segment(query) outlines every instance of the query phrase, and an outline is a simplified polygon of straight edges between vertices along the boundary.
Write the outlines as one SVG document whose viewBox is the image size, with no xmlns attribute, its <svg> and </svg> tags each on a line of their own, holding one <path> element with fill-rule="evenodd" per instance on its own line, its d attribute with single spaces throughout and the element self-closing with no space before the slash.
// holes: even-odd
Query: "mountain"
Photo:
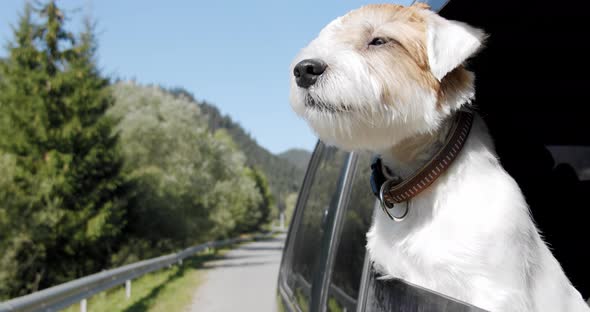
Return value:
<svg viewBox="0 0 590 312">
<path fill-rule="evenodd" d="M 305 173 L 305 168 L 302 164 L 304 161 L 302 156 L 296 156 L 297 162 L 292 164 L 292 160 L 283 157 L 277 156 L 258 144 L 256 141 L 242 126 L 227 115 L 223 115 L 217 107 L 205 101 L 197 101 L 191 93 L 182 88 L 173 88 L 166 90 L 176 96 L 182 96 L 189 99 L 198 105 L 202 113 L 207 116 L 209 129 L 213 131 L 220 129 L 225 129 L 231 136 L 240 149 L 246 156 L 248 165 L 259 169 L 263 171 L 267 177 L 272 192 L 276 199 L 280 199 L 279 205 L 283 205 L 286 197 L 290 194 L 298 192 Z"/>
<path fill-rule="evenodd" d="M 311 152 L 303 149 L 292 148 L 282 153 L 278 154 L 279 157 L 287 160 L 298 168 L 302 170 L 306 170 L 309 161 L 311 157 Z"/>
</svg>

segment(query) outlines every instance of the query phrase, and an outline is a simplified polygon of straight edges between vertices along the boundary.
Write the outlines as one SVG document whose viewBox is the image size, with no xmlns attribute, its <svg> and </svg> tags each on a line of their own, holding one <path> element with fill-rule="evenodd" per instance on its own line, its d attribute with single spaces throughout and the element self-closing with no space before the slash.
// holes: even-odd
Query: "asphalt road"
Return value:
<svg viewBox="0 0 590 312">
<path fill-rule="evenodd" d="M 204 283 L 196 290 L 190 312 L 218 312 L 235 311 L 248 312 L 252 311 L 261 312 L 273 312 L 276 296 L 276 285 L 285 235 L 276 238 L 244 244 L 230 251 L 221 259 L 212 261 L 205 264 L 206 271 Z"/>
</svg>

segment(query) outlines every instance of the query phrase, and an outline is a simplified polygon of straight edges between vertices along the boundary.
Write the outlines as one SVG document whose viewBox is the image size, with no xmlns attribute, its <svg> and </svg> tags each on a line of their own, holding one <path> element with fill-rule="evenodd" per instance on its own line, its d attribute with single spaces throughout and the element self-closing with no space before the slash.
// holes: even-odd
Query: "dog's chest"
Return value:
<svg viewBox="0 0 590 312">
<path fill-rule="evenodd" d="M 445 289 L 444 293 L 466 293 L 468 281 L 468 272 L 473 269 L 466 264 L 473 263 L 467 246 L 463 246 L 457 238 L 461 234 L 453 230 L 456 226 L 437 223 L 433 224 L 424 224 L 420 227 L 409 230 L 404 228 L 393 230 L 395 238 L 390 246 L 391 258 L 388 272 L 394 276 L 431 289 Z"/>
<path fill-rule="evenodd" d="M 499 249 L 491 245 L 496 241 L 491 239 L 500 218 L 495 214 L 499 209 L 483 211 L 476 208 L 484 206 L 480 196 L 470 196 L 479 193 L 461 187 L 450 180 L 443 184 L 453 185 L 454 192 L 450 192 L 444 185 L 440 185 L 410 204 L 410 213 L 407 219 L 401 222 L 394 222 L 386 217 L 381 211 L 377 211 L 372 229 L 368 236 L 368 245 L 372 258 L 383 273 L 463 300 L 468 300 L 479 281 L 478 277 L 487 265 L 487 257 L 492 260 L 498 257 L 494 253 Z"/>
</svg>

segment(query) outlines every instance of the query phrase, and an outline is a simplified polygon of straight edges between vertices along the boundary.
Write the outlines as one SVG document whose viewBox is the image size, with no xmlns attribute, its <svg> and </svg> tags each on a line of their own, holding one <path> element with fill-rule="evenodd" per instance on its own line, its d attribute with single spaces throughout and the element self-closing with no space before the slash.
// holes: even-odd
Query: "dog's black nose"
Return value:
<svg viewBox="0 0 590 312">
<path fill-rule="evenodd" d="M 327 64 L 322 61 L 318 59 L 307 59 L 300 62 L 295 66 L 294 71 L 294 75 L 298 86 L 304 88 L 308 88 L 314 84 L 319 76 L 323 73 L 327 67 Z"/>
</svg>

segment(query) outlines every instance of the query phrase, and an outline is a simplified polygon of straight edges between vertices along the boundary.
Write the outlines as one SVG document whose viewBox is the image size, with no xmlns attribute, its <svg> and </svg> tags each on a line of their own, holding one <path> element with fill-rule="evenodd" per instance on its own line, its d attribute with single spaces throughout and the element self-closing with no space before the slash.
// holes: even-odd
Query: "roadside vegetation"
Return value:
<svg viewBox="0 0 590 312">
<path fill-rule="evenodd" d="M 23 295 L 106 269 L 171 252 L 191 245 L 267 228 L 270 222 L 278 217 L 279 207 L 292 206 L 303 175 L 303 169 L 261 147 L 238 125 L 211 104 L 200 102 L 182 88 L 167 89 L 157 86 L 148 86 L 104 76 L 97 66 L 96 56 L 97 46 L 93 21 L 84 18 L 82 33 L 72 33 L 68 25 L 72 20 L 52 0 L 25 5 L 6 47 L 6 59 L 0 59 L 0 301 Z M 153 290 L 161 281 L 174 280 L 158 289 L 158 296 L 183 283 L 198 283 L 197 264 L 201 257 L 191 264 L 152 274 L 134 283 L 134 300 L 145 297 L 141 292 Z M 101 296 L 118 296 L 119 289 Z"/>
</svg>

